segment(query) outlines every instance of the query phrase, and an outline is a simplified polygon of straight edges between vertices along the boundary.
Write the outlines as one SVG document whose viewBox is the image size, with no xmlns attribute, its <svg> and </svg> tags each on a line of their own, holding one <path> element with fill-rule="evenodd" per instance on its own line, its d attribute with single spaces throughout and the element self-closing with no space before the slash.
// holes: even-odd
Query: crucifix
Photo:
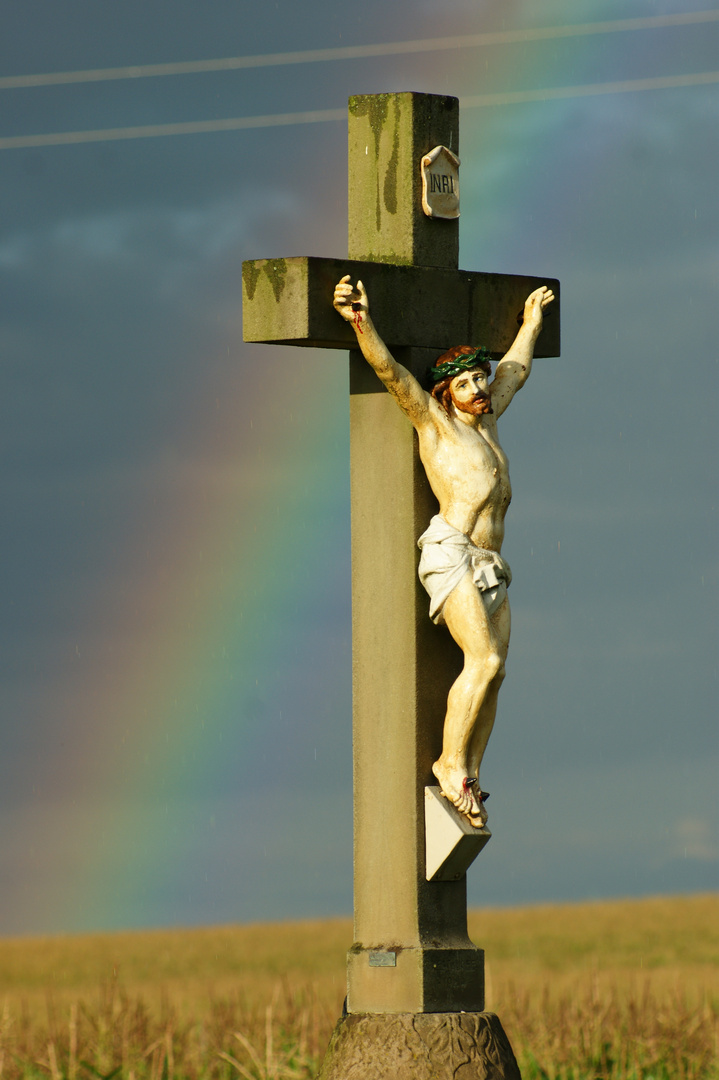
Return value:
<svg viewBox="0 0 719 1080">
<path fill-rule="evenodd" d="M 356 1076 L 425 1076 L 417 1063 L 426 1059 L 426 1076 L 441 1076 L 458 1066 L 457 1053 L 495 1061 L 495 1076 L 518 1076 L 512 1053 L 497 1017 L 484 1012 L 483 952 L 467 937 L 466 868 L 488 838 L 476 777 L 464 776 L 464 794 L 454 795 L 458 781 L 436 782 L 448 693 L 462 669 L 462 654 L 445 627 L 434 625 L 427 615 L 427 596 L 417 580 L 418 540 L 439 508 L 419 458 L 416 431 L 357 347 L 369 318 L 399 366 L 420 382 L 450 347 L 468 342 L 485 346 L 481 358 L 458 351 L 459 371 L 472 371 L 490 358 L 501 361 L 516 339 L 528 296 L 552 293 L 558 298 L 544 312 L 544 325 L 532 344 L 535 358 L 559 355 L 558 281 L 543 278 L 458 270 L 458 99 L 412 93 L 353 96 L 349 103 L 349 258 L 287 258 L 253 260 L 243 263 L 243 333 L 245 341 L 350 350 L 353 663 L 354 859 L 354 943 L 348 955 L 347 1015 L 338 1024 L 321 1074 L 323 1080 L 343 1076 L 364 1062 Z M 410 1047 L 414 1071 L 403 1072 L 401 1046 Z M 456 1032 L 445 1048 L 436 1026 Z"/>
</svg>

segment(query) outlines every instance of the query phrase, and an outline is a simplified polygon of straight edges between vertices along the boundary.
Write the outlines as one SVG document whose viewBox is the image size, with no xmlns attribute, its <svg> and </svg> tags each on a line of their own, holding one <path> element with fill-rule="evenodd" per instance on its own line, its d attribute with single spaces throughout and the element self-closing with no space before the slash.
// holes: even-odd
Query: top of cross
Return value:
<svg viewBox="0 0 719 1080">
<path fill-rule="evenodd" d="M 435 147 L 445 146 L 456 155 L 459 139 L 459 104 L 455 97 L 413 93 L 356 96 L 349 101 L 349 259 L 285 258 L 250 260 L 243 264 L 243 332 L 245 341 L 337 348 L 356 348 L 354 333 L 332 308 L 333 285 L 346 273 L 363 280 L 373 298 L 373 319 L 389 347 L 424 347 L 443 351 L 461 341 L 482 344 L 498 359 L 513 342 L 525 296 L 546 282 L 559 297 L 559 282 L 550 278 L 458 271 L 459 220 L 430 217 L 422 210 L 422 158 Z M 559 355 L 559 304 L 557 299 L 536 346 L 535 357 Z"/>
</svg>

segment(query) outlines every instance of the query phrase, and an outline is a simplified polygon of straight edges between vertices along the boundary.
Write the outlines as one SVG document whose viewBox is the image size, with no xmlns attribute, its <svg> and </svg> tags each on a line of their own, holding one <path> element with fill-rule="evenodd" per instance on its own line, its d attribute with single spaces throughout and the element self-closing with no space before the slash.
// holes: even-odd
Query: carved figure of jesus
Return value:
<svg viewBox="0 0 719 1080">
<path fill-rule="evenodd" d="M 476 828 L 486 825 L 486 797 L 479 784 L 479 770 L 495 719 L 498 693 L 504 677 L 510 634 L 510 612 L 507 590 L 512 575 L 501 555 L 505 516 L 511 497 L 508 462 L 498 440 L 497 421 L 530 374 L 535 343 L 542 326 L 544 310 L 555 296 L 545 285 L 534 291 L 525 302 L 522 326 L 490 383 L 491 369 L 482 347 L 458 345 L 441 356 L 429 373 L 435 385 L 427 392 L 410 372 L 394 360 L 372 323 L 366 291 L 360 280 L 353 288 L 348 274 L 335 286 L 334 307 L 354 327 L 360 350 L 413 425 L 418 435 L 420 456 L 440 510 L 418 542 L 421 550 L 419 575 L 430 596 L 430 615 L 435 622 L 445 624 L 464 655 L 464 667 L 449 693 L 443 731 L 442 754 L 432 767 L 443 794 Z"/>
</svg>

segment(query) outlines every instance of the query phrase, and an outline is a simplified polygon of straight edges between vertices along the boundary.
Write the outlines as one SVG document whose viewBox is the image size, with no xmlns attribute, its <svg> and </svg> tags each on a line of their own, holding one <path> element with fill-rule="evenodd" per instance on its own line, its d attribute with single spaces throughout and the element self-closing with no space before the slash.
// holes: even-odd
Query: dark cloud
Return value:
<svg viewBox="0 0 719 1080">
<path fill-rule="evenodd" d="M 345 126 L 334 124 L 3 152 L 0 249 L 4 553 L 8 582 L 0 635 L 3 675 L 3 835 L 13 837 L 0 868 L 8 899 L 5 932 L 317 915 L 350 908 L 348 488 L 318 506 L 310 485 L 290 524 L 293 537 L 322 524 L 336 544 L 317 573 L 316 607 L 287 613 L 282 657 L 264 656 L 247 673 L 237 638 L 227 657 L 203 657 L 209 682 L 238 676 L 237 713 L 257 733 L 251 756 L 241 746 L 242 724 L 222 721 L 223 746 L 204 769 L 188 759 L 148 810 L 153 838 L 167 841 L 167 858 L 141 890 L 133 881 L 91 910 L 68 892 L 49 925 L 40 897 L 70 866 L 82 869 L 82 829 L 96 815 L 111 823 L 115 795 L 91 790 L 111 746 L 127 775 L 144 747 L 140 737 L 122 752 L 121 714 L 103 711 L 102 688 L 144 656 L 158 656 L 169 627 L 152 610 L 153 591 L 168 580 L 167 552 L 218 497 L 241 518 L 262 485 L 275 492 L 285 466 L 249 432 L 277 379 L 301 391 L 298 352 L 240 346 L 241 259 L 282 254 L 341 254 L 346 248 Z M 505 551 L 513 569 L 514 640 L 499 719 L 488 757 L 495 812 L 501 825 L 473 901 L 498 902 L 707 887 L 717 862 L 708 762 L 716 749 L 711 663 L 716 641 L 714 352 L 715 124 L 710 87 L 465 111 L 463 118 L 462 264 L 469 269 L 550 273 L 563 281 L 564 356 L 537 363 L 530 385 L 502 421 L 515 490 Z M 349 92 L 412 88 L 463 94 L 702 70 L 714 30 L 652 31 L 627 62 L 629 36 L 582 41 L 285 68 L 5 93 L 4 135 L 344 106 Z M 325 47 L 529 24 L 539 14 L 503 4 L 364 5 L 361 11 L 330 5 L 134 2 L 112 9 L 31 1 L 5 21 L 6 74 Z M 322 392 L 330 413 L 346 408 L 345 375 L 326 357 Z M 148 690 L 149 707 L 166 708 L 166 737 L 204 702 L 192 696 L 169 707 Z M 595 3 L 588 19 L 657 14 L 656 4 Z M 257 804 L 268 774 L 292 801 L 291 815 Z M 323 464 L 298 440 L 295 457 L 310 476 Z M 137 838 L 108 877 L 108 887 L 138 857 Z M 544 24 L 567 21 L 565 0 L 542 8 Z M 656 861 L 656 814 L 667 831 L 664 860 Z M 172 862 L 184 827 L 196 838 Z M 82 759 L 84 724 L 99 737 Z M 57 772 L 70 746 L 78 759 Z M 669 788 L 680 808 L 666 812 Z"/>
</svg>

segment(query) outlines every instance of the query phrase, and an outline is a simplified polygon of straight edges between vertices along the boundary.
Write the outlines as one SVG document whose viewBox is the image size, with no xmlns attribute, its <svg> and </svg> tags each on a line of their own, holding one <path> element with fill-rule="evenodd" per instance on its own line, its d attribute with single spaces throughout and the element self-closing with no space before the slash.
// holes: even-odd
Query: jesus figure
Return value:
<svg viewBox="0 0 719 1080">
<path fill-rule="evenodd" d="M 429 373 L 434 387 L 428 393 L 408 370 L 394 360 L 372 323 L 366 291 L 360 280 L 353 288 L 348 274 L 336 286 L 333 305 L 343 318 L 354 325 L 360 350 L 413 425 L 418 435 L 420 456 L 440 510 L 418 542 L 421 552 L 419 575 L 430 597 L 430 615 L 435 623 L 445 624 L 464 655 L 464 667 L 448 694 L 441 755 L 432 767 L 443 795 L 477 828 L 486 825 L 486 794 L 479 785 L 479 770 L 496 714 L 498 693 L 504 677 L 510 634 L 510 613 L 507 590 L 512 574 L 501 555 L 505 516 L 511 497 L 508 462 L 498 440 L 497 421 L 530 374 L 535 343 L 542 326 L 544 310 L 555 297 L 546 285 L 532 292 L 525 302 L 522 325 L 509 351 L 498 364 L 493 380 L 484 348 L 458 345 L 441 356 Z"/>
</svg>

